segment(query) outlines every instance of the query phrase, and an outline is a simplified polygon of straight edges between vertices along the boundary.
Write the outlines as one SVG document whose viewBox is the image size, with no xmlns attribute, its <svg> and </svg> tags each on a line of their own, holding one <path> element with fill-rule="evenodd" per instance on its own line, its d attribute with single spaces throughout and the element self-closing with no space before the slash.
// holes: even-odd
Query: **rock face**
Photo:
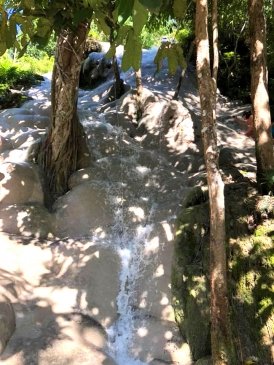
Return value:
<svg viewBox="0 0 274 365">
<path fill-rule="evenodd" d="M 190 346 L 194 361 L 211 354 L 210 339 L 209 289 L 208 277 L 209 253 L 209 248 L 208 244 L 209 240 L 208 232 L 209 226 L 209 213 L 208 202 L 203 202 L 207 199 L 204 195 L 201 189 L 195 188 L 185 200 L 181 214 L 178 219 L 177 236 L 173 266 L 172 285 L 174 299 L 173 303 L 178 324 L 182 333 L 186 338 Z"/>
<path fill-rule="evenodd" d="M 119 290 L 119 279 L 120 259 L 112 250 L 96 246 L 91 243 L 69 240 L 60 242 L 56 245 L 46 245 L 42 248 L 31 243 L 24 247 L 2 235 L 0 250 L 1 263 L 0 276 L 0 283 L 6 294 L 12 299 L 17 316 L 17 328 L 8 345 L 0 359 L 1 364 L 10 365 L 33 364 L 39 357 L 39 364 L 90 364 L 90 358 L 93 364 L 100 365 L 115 365 L 115 361 L 106 353 L 108 337 L 105 329 L 117 320 L 116 298 Z M 0 301 L 0 314 L 4 321 L 0 320 L 0 344 L 6 344 L 14 329 L 12 325 L 12 308 L 9 303 Z"/>
<path fill-rule="evenodd" d="M 93 87 L 97 86 L 104 81 L 105 81 L 110 72 L 112 65 L 111 61 L 106 58 L 104 53 L 100 52 L 91 52 L 88 56 L 83 62 L 81 66 L 80 77 L 80 87 Z"/>
<path fill-rule="evenodd" d="M 15 320 L 15 314 L 12 305 L 8 299 L 8 298 L 1 294 L 0 295 L 0 354 L 3 352 L 10 338 L 15 330 L 16 325 Z"/>
<path fill-rule="evenodd" d="M 104 229 L 113 223 L 113 213 L 108 203 L 107 191 L 103 187 L 88 183 L 84 183 L 77 186 L 56 201 L 54 205 L 54 214 L 56 225 L 55 232 L 58 237 L 65 237 L 68 235 L 72 237 L 90 236 L 95 229 Z M 77 224 L 75 224 L 75 220 L 77 220 Z"/>
<path fill-rule="evenodd" d="M 0 165 L 0 187 L 1 185 L 0 194 L 0 207 L 6 206 L 14 204 L 38 203 L 43 204 L 43 200 L 44 200 L 42 187 L 39 175 L 36 166 L 28 163 L 21 163 L 19 164 L 7 162 Z"/>
</svg>

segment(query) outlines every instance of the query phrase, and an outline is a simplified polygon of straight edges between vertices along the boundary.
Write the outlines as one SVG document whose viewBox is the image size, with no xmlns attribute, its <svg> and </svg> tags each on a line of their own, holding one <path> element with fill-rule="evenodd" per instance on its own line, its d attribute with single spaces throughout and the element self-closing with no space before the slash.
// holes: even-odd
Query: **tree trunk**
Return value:
<svg viewBox="0 0 274 365">
<path fill-rule="evenodd" d="M 52 78 L 51 98 L 52 106 L 52 111 L 51 126 L 47 137 L 42 147 L 42 163 L 45 174 L 50 195 L 53 200 L 67 191 L 68 187 L 67 185 L 69 176 L 76 170 L 76 165 L 78 157 L 78 145 L 77 141 L 81 127 L 77 114 L 77 103 L 78 95 L 79 75 L 83 52 L 89 24 L 81 23 L 74 32 L 68 29 L 62 30 L 57 40 L 55 60 Z"/>
<path fill-rule="evenodd" d="M 136 71 L 135 70 L 136 88 L 136 95 L 137 113 L 137 121 L 141 119 L 142 117 L 143 112 L 142 101 L 141 101 L 143 89 L 142 80 L 142 75 L 141 68 Z"/>
<path fill-rule="evenodd" d="M 116 54 L 116 50 L 115 49 L 115 53 L 112 58 L 112 66 L 115 80 L 114 87 L 114 92 L 110 92 L 114 94 L 114 100 L 115 100 L 121 97 L 124 93 L 124 82 L 121 78 L 120 76 L 120 72 L 117 60 Z M 110 24 L 110 38 L 109 36 L 110 45 L 112 45 L 114 41 L 115 37 L 114 36 L 114 29 L 112 24 Z"/>
<path fill-rule="evenodd" d="M 268 193 L 266 184 L 264 183 L 265 174 L 274 169 L 273 146 L 271 131 L 271 121 L 268 91 L 268 74 L 266 58 L 266 27 L 263 9 L 264 5 L 264 0 L 249 0 L 249 17 L 251 64 L 251 95 L 255 133 L 256 154 L 257 164 L 257 180 L 259 189 L 261 193 Z"/>
<path fill-rule="evenodd" d="M 208 7 L 207 0 L 196 0 L 196 32 L 197 54 L 197 71 L 199 92 L 200 96 L 202 120 L 202 134 L 209 192 L 210 206 L 210 273 L 211 295 L 211 335 L 212 357 L 214 365 L 228 365 L 236 364 L 234 357 L 233 343 L 231 337 L 231 330 L 229 314 L 229 308 L 227 284 L 226 259 L 226 251 L 224 189 L 224 185 L 218 167 L 218 153 L 216 127 L 216 116 L 215 112 L 216 102 L 216 85 L 211 75 L 209 50 L 208 27 Z"/>
<path fill-rule="evenodd" d="M 188 65 L 190 60 L 193 53 L 194 47 L 194 42 L 195 41 L 191 42 L 186 58 L 186 67 L 183 69 L 182 69 L 175 92 L 173 98 L 173 100 L 178 100 L 180 90 L 184 80 Z"/>
</svg>

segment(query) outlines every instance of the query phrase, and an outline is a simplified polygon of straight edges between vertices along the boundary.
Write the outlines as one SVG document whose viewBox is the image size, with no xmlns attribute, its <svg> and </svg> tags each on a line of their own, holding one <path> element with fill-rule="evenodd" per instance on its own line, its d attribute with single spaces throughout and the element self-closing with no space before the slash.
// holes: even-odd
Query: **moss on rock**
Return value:
<svg viewBox="0 0 274 365">
<path fill-rule="evenodd" d="M 255 358 L 258 364 L 271 365 L 273 361 L 273 355 L 272 340 L 274 332 L 274 250 L 273 246 L 274 232 L 274 219 L 270 218 L 260 221 L 261 217 L 257 208 L 262 206 L 257 202 L 262 200 L 248 182 L 235 183 L 225 187 L 226 213 L 227 248 L 228 256 L 228 275 L 230 295 L 232 324 L 235 343 L 238 352 L 239 364 L 244 364 L 250 358 Z M 207 201 L 192 199 L 194 192 L 197 196 L 197 187 L 184 202 L 194 202 L 194 206 L 184 205 L 183 210 L 178 220 L 178 226 L 173 269 L 173 279 L 172 284 L 176 319 L 182 333 L 186 338 L 191 348 L 194 360 L 210 355 L 210 324 L 209 299 L 210 295 L 209 284 L 209 209 Z M 254 223 L 250 229 L 250 221 Z"/>
<path fill-rule="evenodd" d="M 209 262 L 209 235 L 208 237 L 209 227 L 208 202 L 192 206 L 188 206 L 190 201 L 205 201 L 205 199 L 196 199 L 197 196 L 204 196 L 198 192 L 196 187 L 191 193 L 185 204 L 189 207 L 184 209 L 178 221 L 177 237 L 175 249 L 172 286 L 173 284 L 173 301 L 175 312 L 177 322 L 183 335 L 187 340 L 190 345 L 192 351 L 192 355 L 195 360 L 210 354 L 210 329 L 209 306 L 208 272 Z"/>
</svg>

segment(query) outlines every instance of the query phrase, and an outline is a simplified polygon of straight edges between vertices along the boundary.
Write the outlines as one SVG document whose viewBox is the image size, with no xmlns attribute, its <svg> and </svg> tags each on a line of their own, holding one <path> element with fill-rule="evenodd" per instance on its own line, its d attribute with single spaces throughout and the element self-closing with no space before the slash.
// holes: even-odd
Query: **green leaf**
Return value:
<svg viewBox="0 0 274 365">
<path fill-rule="evenodd" d="M 96 11 L 96 18 L 94 19 L 96 23 L 106 36 L 110 34 L 110 29 L 106 22 L 105 21 L 105 15 L 98 11 L 97 13 Z"/>
<path fill-rule="evenodd" d="M 92 9 L 88 8 L 79 8 L 81 9 L 76 9 L 78 10 L 74 12 L 73 23 L 77 25 L 83 21 L 87 19 L 90 19 L 92 15 Z"/>
<path fill-rule="evenodd" d="M 136 70 L 137 70 L 141 67 L 142 45 L 142 44 L 139 38 L 135 36 L 133 29 L 131 29 L 128 34 L 127 41 L 125 46 L 124 53 L 122 60 L 122 64 L 121 67 L 123 71 L 125 71 L 132 67 Z"/>
<path fill-rule="evenodd" d="M 7 14 L 3 9 L 0 14 L 1 14 L 1 21 L 0 25 L 1 24 L 0 28 L 1 32 L 1 37 L 5 38 L 7 29 L 7 22 L 8 18 Z"/>
<path fill-rule="evenodd" d="M 175 17 L 181 19 L 185 17 L 185 15 L 187 8 L 187 0 L 174 0 L 173 5 L 173 12 Z"/>
<path fill-rule="evenodd" d="M 176 71 L 179 66 L 180 66 L 185 69 L 186 65 L 185 59 L 183 53 L 183 52 L 179 44 L 173 44 L 169 42 L 165 42 L 167 43 L 162 44 L 157 53 L 155 57 L 154 62 L 156 64 L 157 68 L 157 72 L 160 72 L 159 71 L 162 66 L 162 64 L 163 60 L 167 58 L 168 64 L 169 73 L 174 75 Z"/>
<path fill-rule="evenodd" d="M 123 24 L 126 22 L 126 21 L 132 14 L 134 2 L 134 0 L 119 0 L 118 7 L 118 23 Z"/>
<path fill-rule="evenodd" d="M 47 38 L 49 33 L 51 32 L 51 28 L 52 26 L 51 22 L 48 19 L 42 18 L 41 17 L 38 21 L 37 28 L 37 36 L 41 38 Z"/>
<path fill-rule="evenodd" d="M 7 48 L 11 48 L 13 46 L 16 39 L 16 23 L 12 15 L 9 20 L 8 29 L 8 30 L 6 34 L 6 38 Z"/>
<path fill-rule="evenodd" d="M 105 56 L 105 57 L 109 59 L 113 57 L 114 55 L 115 57 L 116 51 L 116 45 L 114 42 L 110 47 L 108 51 Z"/>
<path fill-rule="evenodd" d="M 148 17 L 148 12 L 146 8 L 137 0 L 135 0 L 134 4 L 133 13 L 133 23 L 134 33 L 139 35 L 147 21 Z"/>
<path fill-rule="evenodd" d="M 29 9 L 35 8 L 35 1 L 33 0 L 23 0 L 22 4 L 24 8 Z"/>
<path fill-rule="evenodd" d="M 139 0 L 142 5 L 146 8 L 152 11 L 155 11 L 160 8 L 162 4 L 162 0 Z"/>
</svg>

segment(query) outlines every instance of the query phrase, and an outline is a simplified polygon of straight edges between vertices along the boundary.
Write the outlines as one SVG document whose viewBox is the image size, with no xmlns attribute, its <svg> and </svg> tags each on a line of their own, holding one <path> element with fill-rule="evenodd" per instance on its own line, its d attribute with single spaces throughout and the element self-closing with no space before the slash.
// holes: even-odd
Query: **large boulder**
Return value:
<svg viewBox="0 0 274 365">
<path fill-rule="evenodd" d="M 19 163 L 5 162 L 0 165 L 0 207 L 16 204 L 37 203 L 43 204 L 44 197 L 43 192 L 42 185 L 40 179 L 38 170 L 36 166 L 32 164 L 28 163 Z"/>
<path fill-rule="evenodd" d="M 50 308 L 33 306 L 32 312 L 28 311 L 24 312 L 24 316 L 20 320 L 18 324 L 18 331 L 16 331 L 1 359 L 1 364 L 6 365 L 13 365 L 34 364 L 38 357 L 40 365 L 46 365 L 50 364 L 55 365 L 89 365 L 92 358 L 92 365 L 115 365 L 115 362 L 106 353 L 106 334 L 103 328 L 89 316 L 79 313 L 73 313 L 57 315 L 51 313 Z"/>
<path fill-rule="evenodd" d="M 41 246 L 37 245 L 35 241 L 26 245 L 21 245 L 16 241 L 1 236 L 0 255 L 0 276 L 1 284 L 5 286 L 7 295 L 11 297 L 18 315 L 15 331 L 0 359 L 2 365 L 14 365 L 33 364 L 38 357 L 40 365 L 56 364 L 89 365 L 92 358 L 92 364 L 99 365 L 114 365 L 115 363 L 108 354 L 108 337 L 105 329 L 114 324 L 118 317 L 116 300 L 119 290 L 120 259 L 116 251 L 110 248 L 92 244 L 92 241 L 76 241 L 69 239 L 62 241 L 45 243 Z"/>
<path fill-rule="evenodd" d="M 3 352 L 10 338 L 15 330 L 16 324 L 15 319 L 15 315 L 12 304 L 11 303 L 8 299 L 7 297 L 0 293 L 0 354 Z"/>
<path fill-rule="evenodd" d="M 14 114 L 6 115 L 4 119 L 4 117 L 1 118 L 5 120 L 5 121 L 9 130 L 21 131 L 23 127 L 24 128 L 45 129 L 49 124 L 49 117 L 45 116 L 30 114 L 20 114 L 20 111 L 18 114 Z"/>
<path fill-rule="evenodd" d="M 109 204 L 107 190 L 98 185 L 89 183 L 88 182 L 77 186 L 56 201 L 53 208 L 55 213 L 56 229 L 55 231 L 57 236 L 62 237 L 68 236 L 73 237 L 89 236 L 97 228 L 105 229 L 109 225 L 113 224 L 113 213 Z"/>
<path fill-rule="evenodd" d="M 91 52 L 88 56 L 83 62 L 81 66 L 80 75 L 80 87 L 93 87 L 98 86 L 100 82 L 105 81 L 110 72 L 112 65 L 111 61 L 105 57 L 105 54 L 101 52 Z"/>
<path fill-rule="evenodd" d="M 53 225 L 52 216 L 44 206 L 39 204 L 17 204 L 6 206 L 0 210 L 0 231 L 15 235 L 18 235 L 26 237 L 33 237 L 46 238 L 52 236 L 53 232 Z"/>
</svg>

